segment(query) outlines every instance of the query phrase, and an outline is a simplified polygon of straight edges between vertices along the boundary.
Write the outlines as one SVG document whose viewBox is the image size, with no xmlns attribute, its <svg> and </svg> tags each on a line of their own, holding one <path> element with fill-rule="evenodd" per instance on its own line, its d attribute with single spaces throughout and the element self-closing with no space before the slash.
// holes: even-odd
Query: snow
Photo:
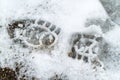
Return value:
<svg viewBox="0 0 120 80">
<path fill-rule="evenodd" d="M 119 25 L 116 25 L 113 30 L 110 31 L 104 34 L 103 34 L 101 28 L 100 30 L 100 26 L 92 25 L 92 27 L 88 27 L 87 30 L 85 24 L 87 19 L 97 18 L 102 19 L 108 19 L 109 17 L 101 4 L 99 0 L 0 0 L 0 25 L 3 25 L 0 29 L 0 52 L 1 50 L 0 57 L 0 67 L 10 67 L 14 69 L 15 67 L 14 62 L 22 62 L 25 66 L 21 72 L 21 74 L 25 72 L 23 72 L 26 68 L 28 71 L 24 74 L 31 76 L 35 75 L 34 76 L 38 78 L 38 80 L 48 80 L 48 79 L 56 74 L 60 74 L 67 75 L 68 79 L 71 80 L 120 80 L 120 68 L 119 70 L 120 64 L 120 58 L 119 60 L 120 55 L 119 50 L 120 52 L 120 45 L 119 47 L 120 41 L 120 37 L 119 35 L 120 29 Z M 20 19 L 25 19 L 23 18 L 40 19 L 38 18 L 49 21 L 56 25 L 62 29 L 62 32 L 58 43 L 52 51 L 43 50 L 28 48 L 30 49 L 24 48 L 26 49 L 23 48 L 19 45 L 14 44 L 9 37 L 9 36 L 6 29 L 9 22 L 13 20 Z M 108 44 L 109 48 L 108 54 L 100 55 L 100 59 L 104 64 L 107 68 L 104 70 L 99 69 L 98 71 L 94 71 L 91 67 L 92 66 L 76 59 L 69 58 L 67 55 L 69 47 L 69 39 L 71 38 L 71 34 L 78 32 L 91 32 L 94 31 L 103 35 Z"/>
</svg>

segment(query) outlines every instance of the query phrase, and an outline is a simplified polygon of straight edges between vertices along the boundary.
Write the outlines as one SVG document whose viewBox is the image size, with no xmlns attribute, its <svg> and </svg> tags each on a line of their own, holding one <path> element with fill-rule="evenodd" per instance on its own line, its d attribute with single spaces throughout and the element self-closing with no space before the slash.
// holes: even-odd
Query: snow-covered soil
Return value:
<svg viewBox="0 0 120 80">
<path fill-rule="evenodd" d="M 103 6 L 99 0 L 0 0 L 0 68 L 8 67 L 14 70 L 16 70 L 16 63 L 18 64 L 17 66 L 21 66 L 19 72 L 18 79 L 24 75 L 25 75 L 26 80 L 80 80 L 120 80 L 120 34 L 120 26 L 113 22 L 105 10 Z M 57 27 L 61 28 L 61 32 L 58 38 L 58 42 L 55 44 L 54 48 L 47 48 L 45 49 L 29 47 L 22 47 L 22 44 L 18 44 L 14 43 L 12 39 L 10 39 L 7 28 L 8 28 L 8 24 L 12 22 L 14 20 L 20 20 L 23 19 L 33 19 L 37 20 L 40 19 L 51 22 L 51 23 L 56 25 Z M 84 61 L 76 59 L 73 59 L 68 56 L 68 53 L 71 46 L 70 42 L 73 37 L 71 36 L 75 33 L 85 33 L 90 34 L 92 33 L 96 35 L 96 33 L 102 35 L 103 39 L 105 40 L 101 41 L 104 43 L 101 48 L 101 51 L 97 56 L 104 66 L 104 68 L 101 68 L 93 69 L 93 66 L 89 63 L 85 63 Z M 62 79 L 53 79 L 56 75 Z M 35 77 L 35 79 L 32 78 Z"/>
</svg>

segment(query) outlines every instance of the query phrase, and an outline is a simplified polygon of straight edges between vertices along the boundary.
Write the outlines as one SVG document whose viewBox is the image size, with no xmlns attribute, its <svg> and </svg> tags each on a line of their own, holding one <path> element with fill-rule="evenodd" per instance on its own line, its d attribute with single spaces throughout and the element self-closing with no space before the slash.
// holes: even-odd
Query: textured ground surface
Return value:
<svg viewBox="0 0 120 80">
<path fill-rule="evenodd" d="M 119 11 L 119 7 L 120 3 L 119 0 L 62 0 L 0 0 L 0 80 L 120 80 L 120 40 Z M 44 33 L 44 31 L 46 35 L 41 34 L 37 35 L 39 33 Z M 40 44 L 40 46 L 36 47 L 36 44 Z M 36 22 L 42 20 L 45 22 Z M 26 19 L 29 22 L 25 22 Z M 58 32 L 60 27 L 60 33 Z M 41 47 L 42 44 L 45 47 Z M 52 46 L 47 46 L 52 44 Z M 35 46 L 31 45 L 34 44 Z"/>
</svg>

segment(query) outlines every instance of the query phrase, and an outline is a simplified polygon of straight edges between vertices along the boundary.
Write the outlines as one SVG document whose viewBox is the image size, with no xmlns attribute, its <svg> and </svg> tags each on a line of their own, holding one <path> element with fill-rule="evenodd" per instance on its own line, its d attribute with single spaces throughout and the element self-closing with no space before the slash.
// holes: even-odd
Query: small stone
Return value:
<svg viewBox="0 0 120 80">
<path fill-rule="evenodd" d="M 55 40 L 55 38 L 52 34 L 48 34 L 44 36 L 42 40 L 42 43 L 45 45 L 51 45 Z"/>
<path fill-rule="evenodd" d="M 3 68 L 0 68 L 0 80 L 17 80 L 17 75 L 16 77 L 15 71 L 7 67 Z"/>
</svg>

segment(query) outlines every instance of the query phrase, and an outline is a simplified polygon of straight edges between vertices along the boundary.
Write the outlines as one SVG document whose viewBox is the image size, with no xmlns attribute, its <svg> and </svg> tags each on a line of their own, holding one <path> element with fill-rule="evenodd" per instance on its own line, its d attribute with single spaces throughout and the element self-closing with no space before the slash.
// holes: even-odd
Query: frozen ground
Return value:
<svg viewBox="0 0 120 80">
<path fill-rule="evenodd" d="M 120 24 L 120 12 L 119 14 L 120 8 L 120 1 L 118 0 L 100 0 L 105 9 L 113 21 L 117 23 L 118 24 Z"/>
<path fill-rule="evenodd" d="M 16 61 L 19 65 L 21 62 L 24 67 L 23 66 L 20 70 L 20 77 L 23 75 L 29 76 L 27 80 L 32 80 L 32 76 L 36 77 L 36 79 L 34 80 L 48 80 L 55 75 L 60 75 L 61 78 L 62 76 L 62 80 L 120 80 L 120 34 L 120 28 L 116 23 L 112 22 L 109 16 L 105 10 L 104 9 L 100 1 L 96 0 L 0 0 L 0 25 L 3 27 L 0 27 L 0 67 L 9 67 L 15 70 L 16 64 L 15 66 Z M 59 41 L 53 50 L 45 50 L 29 48 L 23 48 L 19 45 L 13 43 L 11 39 L 10 39 L 6 28 L 8 27 L 8 23 L 13 20 L 23 19 L 27 19 L 25 18 L 36 19 L 41 19 L 49 21 L 55 24 L 61 28 L 62 32 L 60 36 Z M 102 53 L 98 56 L 103 63 L 105 68 L 104 69 L 98 68 L 97 70 L 93 70 L 91 65 L 83 62 L 76 59 L 69 58 L 67 55 L 70 44 L 69 45 L 69 40 L 72 34 L 76 32 L 90 32 L 90 30 L 95 31 L 102 33 L 106 43 L 103 47 Z M 90 29 L 86 29 L 90 25 L 96 25 L 96 26 Z"/>
</svg>

